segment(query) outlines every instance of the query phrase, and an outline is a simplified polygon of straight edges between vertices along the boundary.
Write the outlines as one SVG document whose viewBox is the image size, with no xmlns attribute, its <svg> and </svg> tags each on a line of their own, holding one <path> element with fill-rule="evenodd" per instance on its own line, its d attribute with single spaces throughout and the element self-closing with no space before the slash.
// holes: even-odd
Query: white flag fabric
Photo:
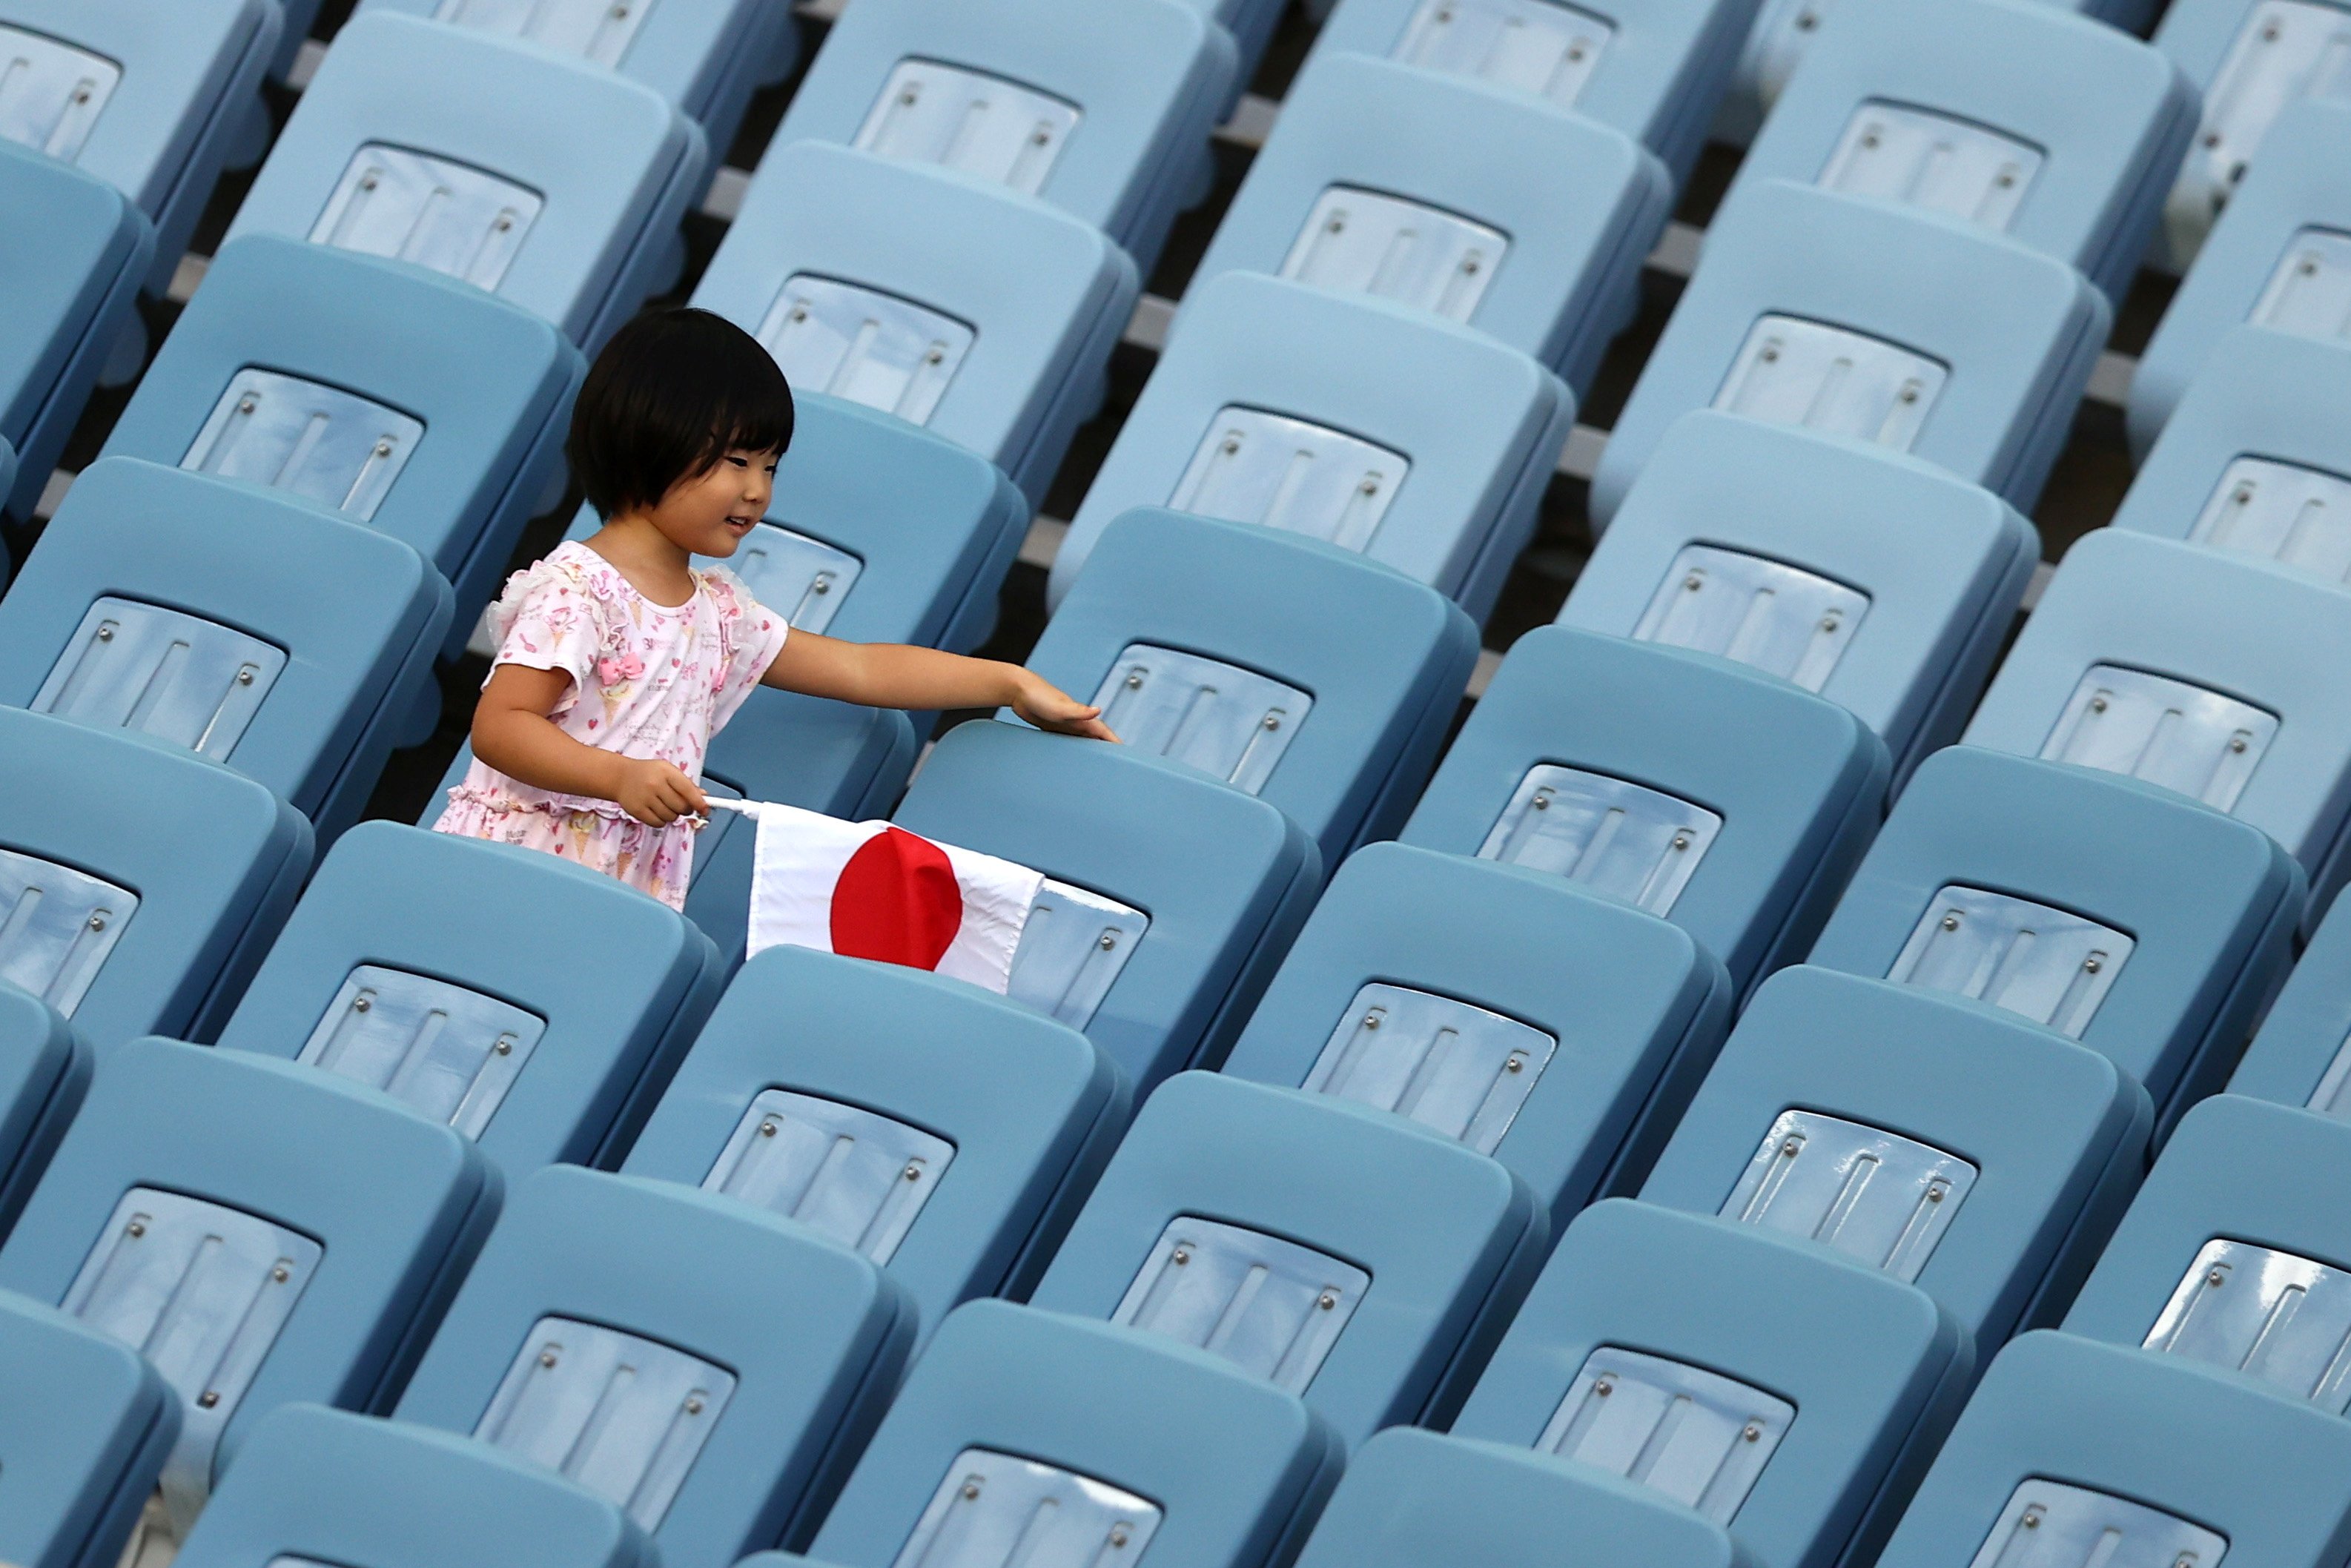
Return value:
<svg viewBox="0 0 2351 1568">
<path fill-rule="evenodd" d="M 848 822 L 800 809 L 774 803 L 714 800 L 715 805 L 752 817 L 758 828 L 747 949 L 748 956 L 782 944 L 931 970 L 1004 993 L 1008 990 L 1011 963 L 1044 880 L 1040 873 L 1007 861 L 926 840 L 884 821 Z"/>
</svg>

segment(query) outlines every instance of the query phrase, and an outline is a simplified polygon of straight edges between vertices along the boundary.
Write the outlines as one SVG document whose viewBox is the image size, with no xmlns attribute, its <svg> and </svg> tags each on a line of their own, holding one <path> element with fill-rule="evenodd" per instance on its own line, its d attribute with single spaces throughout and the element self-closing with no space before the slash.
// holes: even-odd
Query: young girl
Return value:
<svg viewBox="0 0 2351 1568">
<path fill-rule="evenodd" d="M 1114 741 L 1091 707 L 1019 666 L 904 645 L 859 644 L 789 630 L 783 616 L 762 607 L 729 570 L 693 569 L 693 556 L 727 557 L 763 518 L 795 419 L 789 385 L 765 350 L 747 333 L 710 312 L 680 308 L 638 318 L 612 338 L 586 377 L 571 421 L 566 454 L 605 527 L 584 542 L 567 542 L 510 581 L 491 616 L 500 646 L 472 724 L 475 761 L 435 825 L 438 831 L 528 846 L 577 861 L 682 909 L 690 876 L 695 822 L 708 809 L 698 781 L 708 742 L 758 684 L 861 705 L 925 710 L 1006 706 L 1038 727 Z"/>
</svg>

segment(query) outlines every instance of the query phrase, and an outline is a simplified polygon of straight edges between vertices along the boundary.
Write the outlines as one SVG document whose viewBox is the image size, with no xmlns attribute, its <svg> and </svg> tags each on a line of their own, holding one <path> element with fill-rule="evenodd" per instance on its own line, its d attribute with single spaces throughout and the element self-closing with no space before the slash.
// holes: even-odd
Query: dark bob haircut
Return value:
<svg viewBox="0 0 2351 1568">
<path fill-rule="evenodd" d="M 566 454 L 590 505 L 605 518 L 657 505 L 679 482 L 702 476 L 731 450 L 783 451 L 789 447 L 794 428 L 793 399 L 786 379 L 768 351 L 742 329 L 706 310 L 674 308 L 641 316 L 622 328 L 596 358 L 575 401 Z"/>
</svg>

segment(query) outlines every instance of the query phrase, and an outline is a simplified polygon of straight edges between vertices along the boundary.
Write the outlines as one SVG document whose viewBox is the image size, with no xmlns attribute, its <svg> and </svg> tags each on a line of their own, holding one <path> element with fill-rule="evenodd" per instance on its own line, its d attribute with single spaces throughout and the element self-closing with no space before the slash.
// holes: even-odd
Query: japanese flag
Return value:
<svg viewBox="0 0 2351 1568">
<path fill-rule="evenodd" d="M 772 803 L 713 801 L 755 818 L 758 827 L 747 946 L 750 956 L 774 946 L 791 945 L 938 972 L 1004 993 L 1008 989 L 1011 963 L 1043 881 L 1040 873 L 1006 861 L 929 841 L 883 821 L 852 823 L 796 808 Z"/>
</svg>

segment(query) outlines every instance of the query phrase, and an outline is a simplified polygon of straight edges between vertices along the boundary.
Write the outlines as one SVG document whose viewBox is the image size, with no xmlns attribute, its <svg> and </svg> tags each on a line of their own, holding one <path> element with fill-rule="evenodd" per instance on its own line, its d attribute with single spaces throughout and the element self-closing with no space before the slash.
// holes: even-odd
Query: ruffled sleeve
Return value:
<svg viewBox="0 0 2351 1568">
<path fill-rule="evenodd" d="M 790 630 L 784 615 L 761 604 L 734 573 L 725 568 L 712 568 L 704 572 L 705 583 L 719 612 L 723 655 L 714 677 L 715 695 L 712 730 L 723 727 L 753 691 L 787 641 Z"/>
<path fill-rule="evenodd" d="M 574 685 L 559 707 L 559 713 L 590 687 L 603 639 L 602 602 L 576 564 L 552 556 L 511 577 L 500 599 L 490 609 L 490 628 L 498 643 L 494 665 L 510 664 L 569 674 Z"/>
</svg>

